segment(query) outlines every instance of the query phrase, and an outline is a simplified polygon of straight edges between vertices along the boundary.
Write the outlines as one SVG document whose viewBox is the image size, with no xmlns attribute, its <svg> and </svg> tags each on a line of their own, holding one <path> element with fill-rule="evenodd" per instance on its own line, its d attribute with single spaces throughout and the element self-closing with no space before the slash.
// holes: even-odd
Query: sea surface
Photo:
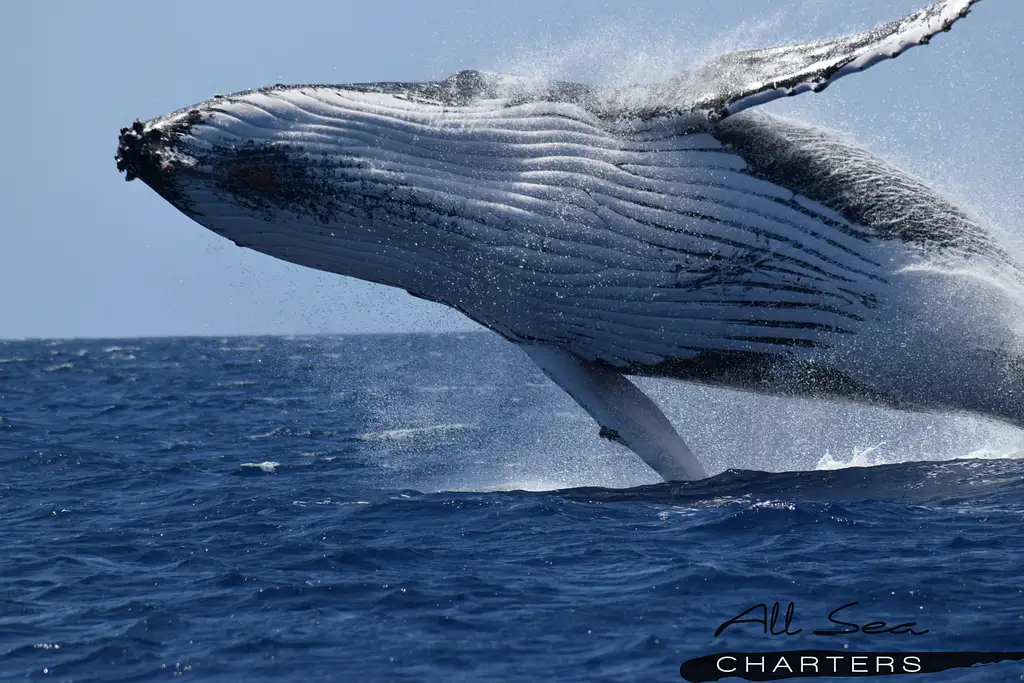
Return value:
<svg viewBox="0 0 1024 683">
<path fill-rule="evenodd" d="M 715 476 L 696 483 L 664 484 L 628 451 L 598 438 L 596 425 L 511 345 L 490 334 L 0 342 L 0 680 L 127 681 L 673 681 L 685 660 L 718 652 L 820 649 L 859 651 L 1024 650 L 1024 469 L 1017 430 L 967 418 L 912 415 L 834 404 L 762 397 L 665 382 L 644 382 Z M 790 635 L 767 635 L 760 623 L 737 623 L 715 637 L 718 626 L 756 604 L 795 604 Z M 1009 681 L 1023 678 L 1024 662 L 1006 662 L 910 678 L 923 681 Z M 914 623 L 922 635 L 871 632 L 819 637 L 833 609 L 856 602 L 838 614 L 844 623 Z"/>
</svg>

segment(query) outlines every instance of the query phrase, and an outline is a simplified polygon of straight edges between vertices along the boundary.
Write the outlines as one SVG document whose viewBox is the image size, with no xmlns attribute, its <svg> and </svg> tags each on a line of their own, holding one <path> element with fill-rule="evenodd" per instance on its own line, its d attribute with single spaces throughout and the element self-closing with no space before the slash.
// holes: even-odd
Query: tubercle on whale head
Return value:
<svg viewBox="0 0 1024 683">
<path fill-rule="evenodd" d="M 118 171 L 126 173 L 126 181 L 131 181 L 143 175 L 151 175 L 154 164 L 151 153 L 149 153 L 147 143 L 158 142 L 163 133 L 159 129 L 146 130 L 144 125 L 138 118 L 128 127 L 122 127 L 120 131 L 119 144 L 115 159 Z"/>
<path fill-rule="evenodd" d="M 180 150 L 178 144 L 183 134 L 201 118 L 198 111 L 190 110 L 145 122 L 137 119 L 129 126 L 121 127 L 115 159 L 117 170 L 125 174 L 125 180 L 129 182 L 138 178 L 177 208 L 187 212 L 187 202 L 177 186 L 176 177 L 178 171 L 194 164 L 194 160 Z"/>
</svg>

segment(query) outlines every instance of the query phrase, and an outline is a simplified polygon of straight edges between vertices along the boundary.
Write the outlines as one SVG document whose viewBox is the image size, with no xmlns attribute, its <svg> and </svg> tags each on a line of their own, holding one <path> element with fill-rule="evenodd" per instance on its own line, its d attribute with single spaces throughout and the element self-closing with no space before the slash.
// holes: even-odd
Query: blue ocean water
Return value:
<svg viewBox="0 0 1024 683">
<path fill-rule="evenodd" d="M 865 651 L 1024 650 L 1024 462 L 1010 457 L 931 461 L 926 445 L 919 460 L 864 468 L 820 469 L 828 428 L 802 441 L 770 434 L 750 407 L 797 419 L 812 408 L 799 402 L 772 404 L 747 396 L 684 387 L 668 401 L 718 475 L 702 482 L 661 484 L 630 454 L 597 438 L 595 425 L 512 346 L 488 334 L 305 338 L 184 339 L 0 342 L 0 680 L 144 681 L 180 678 L 204 681 L 677 681 L 682 661 L 715 652 L 814 649 Z M 759 624 L 735 624 L 715 638 L 717 626 L 752 606 L 795 603 L 794 635 L 767 636 Z M 832 610 L 855 601 L 839 617 L 845 622 L 915 623 L 928 633 L 820 635 Z M 923 676 L 928 681 L 1018 681 L 1024 665 L 1012 662 Z M 832 406 L 827 414 L 869 433 L 877 416 Z M 928 427 L 911 439 L 936 448 L 951 438 Z M 721 439 L 758 430 L 743 443 Z"/>
</svg>

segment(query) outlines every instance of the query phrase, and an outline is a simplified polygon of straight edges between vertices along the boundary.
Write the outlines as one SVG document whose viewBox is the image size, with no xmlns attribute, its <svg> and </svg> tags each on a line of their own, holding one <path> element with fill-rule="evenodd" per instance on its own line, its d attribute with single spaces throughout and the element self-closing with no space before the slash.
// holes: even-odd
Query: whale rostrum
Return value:
<svg viewBox="0 0 1024 683">
<path fill-rule="evenodd" d="M 664 83 L 611 88 L 466 71 L 438 82 L 274 86 L 223 96 L 121 130 L 117 169 L 142 180 L 191 219 L 237 244 L 297 264 L 403 289 L 417 297 L 446 304 L 520 347 L 598 423 L 601 435 L 630 448 L 665 479 L 698 479 L 707 473 L 662 412 L 627 376 L 666 377 L 776 395 L 815 396 L 918 410 L 965 412 L 1024 425 L 1024 356 L 1017 327 L 1024 280 L 1020 267 L 994 233 L 922 182 L 840 136 L 753 109 L 772 99 L 825 89 L 831 82 L 921 45 L 968 14 L 978 0 L 944 0 L 899 20 L 850 37 L 722 55 Z"/>
</svg>

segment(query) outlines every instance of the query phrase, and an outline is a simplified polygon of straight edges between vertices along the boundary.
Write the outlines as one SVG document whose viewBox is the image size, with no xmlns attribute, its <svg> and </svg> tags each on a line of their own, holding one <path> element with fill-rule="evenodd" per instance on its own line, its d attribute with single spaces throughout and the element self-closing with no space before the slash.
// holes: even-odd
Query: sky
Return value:
<svg viewBox="0 0 1024 683">
<path fill-rule="evenodd" d="M 118 128 L 222 94 L 273 83 L 434 80 L 468 68 L 537 74 L 596 82 L 655 81 L 715 52 L 844 34 L 896 18 L 927 3 L 921 0 L 525 0 L 498 3 L 479 0 L 315 0 L 177 1 L 135 0 L 4 0 L 0 5 L 0 135 L 0 339 L 21 338 L 343 333 L 464 330 L 476 327 L 460 315 L 395 290 L 308 270 L 233 245 L 191 222 L 140 182 L 126 184 L 114 167 Z M 774 112 L 804 118 L 848 134 L 930 182 L 1015 241 L 1024 241 L 1022 161 L 1024 157 L 1024 1 L 985 0 L 952 32 L 899 58 L 838 82 L 826 92 L 769 105 Z"/>
</svg>

